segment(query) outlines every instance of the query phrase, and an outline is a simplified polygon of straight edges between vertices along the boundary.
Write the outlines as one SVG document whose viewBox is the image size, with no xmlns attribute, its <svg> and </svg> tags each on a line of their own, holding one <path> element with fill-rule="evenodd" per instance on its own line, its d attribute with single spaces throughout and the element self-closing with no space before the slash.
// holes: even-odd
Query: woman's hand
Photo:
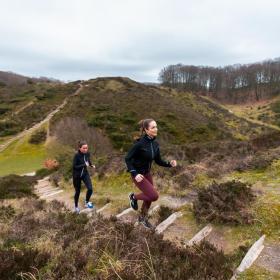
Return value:
<svg viewBox="0 0 280 280">
<path fill-rule="evenodd" d="M 177 165 L 177 161 L 175 160 L 171 160 L 170 163 L 172 167 L 176 167 Z"/>
<path fill-rule="evenodd" d="M 144 178 L 145 177 L 141 174 L 137 174 L 135 178 L 135 179 L 138 183 L 142 181 Z"/>
</svg>

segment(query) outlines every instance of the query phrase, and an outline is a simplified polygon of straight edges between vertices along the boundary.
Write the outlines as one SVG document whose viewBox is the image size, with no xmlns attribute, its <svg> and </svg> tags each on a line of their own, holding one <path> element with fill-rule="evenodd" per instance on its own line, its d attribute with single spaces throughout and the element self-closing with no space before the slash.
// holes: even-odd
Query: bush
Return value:
<svg viewBox="0 0 280 280">
<path fill-rule="evenodd" d="M 224 224 L 248 224 L 252 223 L 252 214 L 250 211 L 249 207 L 251 203 L 255 197 L 250 187 L 243 183 L 242 182 L 233 180 L 225 183 L 218 184 L 217 182 L 213 182 L 207 189 L 203 189 L 198 191 L 198 196 L 196 200 L 193 205 L 194 213 L 197 220 L 201 222 L 214 222 Z"/>
<path fill-rule="evenodd" d="M 150 279 L 151 272 L 156 279 L 172 279 L 176 280 L 187 279 L 230 279 L 235 265 L 231 256 L 227 256 L 206 241 L 192 247 L 180 248 L 170 242 L 163 239 L 163 236 L 141 228 L 136 228 L 131 224 L 125 224 L 113 219 L 105 219 L 97 215 L 89 219 L 84 214 L 76 215 L 65 210 L 62 204 L 56 201 L 49 203 L 40 203 L 36 200 L 26 199 L 20 213 L 12 221 L 6 234 L 3 238 L 4 249 L 0 249 L 0 279 L 16 279 L 17 273 L 30 271 L 34 274 L 38 274 L 40 279 L 117 279 L 117 273 L 120 279 L 132 280 L 141 280 Z M 42 235 L 47 245 L 42 247 Z M 32 270 L 33 266 L 37 268 L 36 272 Z M 132 251 L 137 253 L 131 255 Z"/>
<path fill-rule="evenodd" d="M 38 269 L 43 266 L 49 258 L 49 254 L 45 253 L 41 253 L 36 249 L 29 248 L 25 247 L 21 249 L 16 249 L 12 248 L 0 250 L 0 260 L 1 264 L 0 273 L 0 278 L 9 280 L 18 279 L 26 279 L 19 276 L 20 273 L 34 272 L 36 271 L 34 267 Z"/>
<path fill-rule="evenodd" d="M 36 177 L 41 178 L 43 178 L 51 174 L 54 170 L 51 170 L 46 168 L 42 168 L 36 171 Z"/>
<path fill-rule="evenodd" d="M 4 177 L 0 177 L 0 199 L 4 199 L 17 198 L 28 196 L 32 196 L 33 185 L 35 184 L 36 180 L 34 177 L 28 176 L 20 176 L 12 174 Z"/>
<path fill-rule="evenodd" d="M 4 114 L 12 109 L 8 106 L 6 105 L 1 105 L 0 108 L 0 115 Z"/>
<path fill-rule="evenodd" d="M 5 222 L 12 218 L 15 214 L 15 212 L 14 207 L 13 209 L 10 205 L 8 206 L 1 206 L 0 209 L 0 220 Z"/>
<path fill-rule="evenodd" d="M 157 214 L 158 217 L 157 222 L 159 224 L 169 217 L 173 212 L 172 209 L 166 206 L 161 205 Z"/>
<path fill-rule="evenodd" d="M 42 130 L 38 130 L 32 134 L 29 140 L 29 143 L 34 144 L 39 144 L 45 142 L 47 138 L 47 131 L 44 129 L 40 129 Z"/>
<path fill-rule="evenodd" d="M 16 122 L 15 121 L 7 120 L 2 121 L 4 120 L 0 121 L 0 136 L 6 136 L 14 134 L 17 132 L 18 132 L 18 126 Z"/>
<path fill-rule="evenodd" d="M 74 157 L 73 152 L 71 153 L 68 152 L 70 151 L 64 151 L 66 152 L 61 152 L 61 153 L 57 155 L 57 159 L 59 163 L 59 171 L 67 181 L 68 180 L 72 177 L 73 155 Z"/>
<path fill-rule="evenodd" d="M 54 170 L 58 169 L 59 165 L 58 161 L 55 159 L 47 159 L 44 163 L 45 168 L 49 170 Z"/>
</svg>

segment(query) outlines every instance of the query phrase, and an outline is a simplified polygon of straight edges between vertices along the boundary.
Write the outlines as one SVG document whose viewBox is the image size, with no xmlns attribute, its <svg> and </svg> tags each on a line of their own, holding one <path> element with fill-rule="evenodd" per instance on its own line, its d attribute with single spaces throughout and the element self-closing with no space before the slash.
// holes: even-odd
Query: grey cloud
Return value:
<svg viewBox="0 0 280 280">
<path fill-rule="evenodd" d="M 187 64 L 220 66 L 238 63 L 249 63 L 269 58 L 279 57 L 280 41 L 278 34 L 280 2 L 273 0 L 269 0 L 265 2 L 258 0 L 243 1 L 239 0 L 192 0 L 188 1 L 178 0 L 171 1 L 165 0 L 155 0 L 151 3 L 147 0 L 132 2 L 128 0 L 116 3 L 112 0 L 105 0 L 103 4 L 95 0 L 84 0 L 79 2 L 74 0 L 55 0 L 40 1 L 28 0 L 23 2 L 18 0 L 11 0 L 1 3 L 2 14 L 0 20 L 0 70 L 7 70 L 33 76 L 48 76 L 65 80 L 86 79 L 98 76 L 127 76 L 138 81 L 157 81 L 158 74 L 161 68 L 170 64 L 182 63 Z M 99 9 L 106 12 L 110 17 L 104 18 L 100 16 Z"/>
</svg>

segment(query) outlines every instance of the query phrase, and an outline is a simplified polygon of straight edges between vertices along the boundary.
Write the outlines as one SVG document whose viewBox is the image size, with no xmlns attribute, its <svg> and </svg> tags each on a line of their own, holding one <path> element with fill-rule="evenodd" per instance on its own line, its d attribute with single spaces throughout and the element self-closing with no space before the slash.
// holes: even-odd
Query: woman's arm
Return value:
<svg viewBox="0 0 280 280">
<path fill-rule="evenodd" d="M 164 161 L 161 157 L 160 153 L 160 149 L 158 148 L 157 152 L 154 159 L 157 165 L 158 164 L 159 166 L 168 167 L 172 167 L 172 166 L 169 161 Z"/>
<path fill-rule="evenodd" d="M 133 146 L 128 152 L 125 158 L 125 160 L 127 167 L 128 172 L 130 172 L 134 178 L 137 174 L 138 174 L 132 162 L 134 157 L 138 151 L 140 146 L 140 143 L 138 142 L 133 145 Z"/>
</svg>

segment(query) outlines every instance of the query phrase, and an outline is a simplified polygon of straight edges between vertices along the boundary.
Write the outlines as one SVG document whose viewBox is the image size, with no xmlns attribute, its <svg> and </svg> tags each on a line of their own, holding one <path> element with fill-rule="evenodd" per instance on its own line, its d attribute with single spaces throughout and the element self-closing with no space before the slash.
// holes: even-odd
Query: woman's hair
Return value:
<svg viewBox="0 0 280 280">
<path fill-rule="evenodd" d="M 144 132 L 145 134 L 145 129 L 148 129 L 151 122 L 155 120 L 153 119 L 144 119 L 142 120 L 138 123 L 140 128 L 140 137 L 143 136 Z"/>
<path fill-rule="evenodd" d="M 87 142 L 83 140 L 79 140 L 81 141 L 78 141 L 78 149 L 80 149 L 83 145 L 87 145 Z"/>
</svg>

